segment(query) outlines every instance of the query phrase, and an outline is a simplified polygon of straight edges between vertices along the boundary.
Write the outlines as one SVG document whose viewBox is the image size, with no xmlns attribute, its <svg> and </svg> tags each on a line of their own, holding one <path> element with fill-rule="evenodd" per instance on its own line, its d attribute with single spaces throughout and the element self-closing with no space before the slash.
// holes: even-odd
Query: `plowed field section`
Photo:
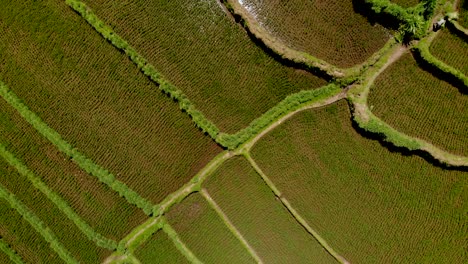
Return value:
<svg viewBox="0 0 468 264">
<path fill-rule="evenodd" d="M 257 163 L 276 185 L 290 203 L 325 240 L 346 259 L 352 263 L 457 263 L 466 261 L 466 224 L 468 220 L 466 213 L 468 193 L 468 173 L 444 170 L 433 165 L 418 156 L 406 156 L 390 151 L 376 141 L 365 138 L 355 131 L 350 120 L 351 116 L 346 102 L 342 102 L 325 108 L 302 112 L 280 126 L 267 135 L 255 145 L 252 154 Z"/>
<path fill-rule="evenodd" d="M 459 70 L 464 74 L 468 76 L 468 43 L 464 40 L 458 36 L 452 33 L 448 30 L 443 30 L 432 43 L 430 47 L 430 52 L 436 57 L 447 64 Z"/>
<path fill-rule="evenodd" d="M 58 256 L 49 246 L 42 236 L 31 227 L 27 221 L 23 219 L 21 215 L 17 213 L 15 209 L 11 208 L 9 203 L 3 199 L 0 199 L 0 237 L 14 249 L 21 258 L 27 263 L 63 263 Z M 2 177 L 6 171 L 4 167 L 0 167 L 0 177 Z M 8 261 L 1 263 L 9 263 Z"/>
<path fill-rule="evenodd" d="M 307 231 L 298 223 L 275 197 L 272 191 L 244 158 L 234 157 L 225 162 L 207 181 L 206 187 L 211 196 L 228 217 L 233 224 L 256 251 L 261 259 L 266 263 L 335 263 L 335 261 Z"/>
<path fill-rule="evenodd" d="M 162 231 L 158 231 L 157 233 L 153 235 L 151 239 L 149 240 L 136 251 L 135 255 L 141 263 L 175 263 L 186 264 L 190 263 L 178 250 L 168 236 Z"/>
<path fill-rule="evenodd" d="M 127 202 L 115 192 L 92 176 L 85 173 L 60 152 L 53 145 L 40 135 L 10 106 L 4 100 L 0 98 L 0 144 L 4 145 L 9 151 L 54 191 L 58 194 L 89 224 L 99 233 L 109 238 L 120 240 L 130 231 L 145 220 L 145 216 L 142 211 Z"/>
<path fill-rule="evenodd" d="M 269 32 L 287 45 L 295 49 L 306 52 L 318 58 L 340 67 L 349 67 L 363 62 L 386 43 L 390 36 L 381 25 L 371 25 L 365 17 L 355 12 L 352 0 L 313 1 L 307 0 L 291 0 L 287 1 L 269 0 L 242 0 L 242 4 L 256 19 Z"/>
<path fill-rule="evenodd" d="M 85 1 L 101 19 L 112 26 L 114 30 L 147 59 L 165 76 L 185 93 L 202 112 L 224 132 L 233 133 L 245 127 L 253 120 L 290 94 L 303 90 L 316 88 L 325 85 L 324 81 L 308 73 L 284 66 L 271 58 L 251 41 L 244 30 L 225 13 L 217 0 L 206 0 L 202 1 L 184 0 L 159 1 L 139 0 L 109 1 L 99 0 L 97 1 Z"/>
<path fill-rule="evenodd" d="M 186 198 L 182 203 L 171 209 L 167 216 L 168 221 L 177 232 L 180 238 L 184 243 L 195 255 L 199 260 L 205 263 L 255 263 L 255 262 L 240 242 L 230 231 L 217 214 L 215 210 L 211 208 L 206 200 L 199 194 L 193 194 Z"/>
<path fill-rule="evenodd" d="M 4 160 L 0 160 L 0 168 L 6 168 L 1 170 L 0 184 L 12 193 L 46 224 L 56 235 L 61 243 L 67 248 L 78 261 L 84 263 L 97 263 L 101 261 L 108 255 L 110 255 L 110 251 L 98 247 L 83 234 L 74 223 L 65 216 L 49 199 L 32 186 L 32 185 L 25 177 L 17 173 L 15 169 L 6 164 Z"/>
<path fill-rule="evenodd" d="M 0 78 L 35 112 L 49 125 L 58 132 L 70 143 L 98 164 L 107 169 L 136 192 L 156 203 L 188 181 L 193 175 L 221 150 L 210 138 L 196 129 L 188 116 L 181 112 L 175 104 L 158 90 L 125 56 L 108 43 L 62 1 L 58 0 L 35 1 L 27 0 L 19 3 L 10 2 L 2 3 L 0 27 L 2 38 L 0 45 Z"/>
<path fill-rule="evenodd" d="M 458 89 L 448 83 L 438 79 L 428 72 L 418 67 L 417 63 L 410 54 L 406 54 L 378 77 L 370 92 L 369 104 L 374 114 L 396 129 L 409 135 L 424 139 L 441 148 L 451 153 L 468 156 L 468 112 L 468 96 L 460 93 Z"/>
</svg>

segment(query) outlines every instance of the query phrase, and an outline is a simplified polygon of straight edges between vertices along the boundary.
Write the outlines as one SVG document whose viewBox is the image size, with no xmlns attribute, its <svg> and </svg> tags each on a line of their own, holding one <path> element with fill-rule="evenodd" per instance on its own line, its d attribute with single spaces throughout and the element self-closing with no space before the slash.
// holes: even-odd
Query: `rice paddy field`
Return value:
<svg viewBox="0 0 468 264">
<path fill-rule="evenodd" d="M 262 170 L 274 183 L 291 204 L 324 239 L 350 263 L 458 263 L 466 260 L 466 237 L 468 185 L 466 171 L 447 170 L 432 165 L 417 155 L 402 155 L 398 152 L 391 152 L 377 141 L 364 137 L 353 128 L 349 108 L 344 100 L 334 105 L 319 109 L 305 111 L 293 117 L 261 139 L 252 150 L 252 156 Z"/>
<path fill-rule="evenodd" d="M 215 210 L 211 208 L 207 201 L 199 194 L 192 194 L 168 213 L 167 220 L 178 234 L 180 238 L 203 263 L 222 263 L 226 262 L 235 263 L 255 263 L 254 259 L 249 255 L 248 251 L 244 248 L 239 240 L 235 237 L 217 214 Z"/>
<path fill-rule="evenodd" d="M 190 263 L 177 249 L 167 235 L 163 231 L 159 231 L 150 238 L 150 239 L 135 252 L 136 257 L 143 263 L 182 263 L 180 264 Z"/>
<path fill-rule="evenodd" d="M 205 186 L 212 198 L 224 212 L 233 224 L 250 244 L 264 262 L 269 263 L 337 263 L 322 247 L 318 242 L 303 229 L 296 221 L 263 181 L 246 159 L 239 157 L 234 157 L 225 162 L 208 180 Z"/>
<path fill-rule="evenodd" d="M 64 139 L 98 164 L 107 169 L 119 179 L 144 197 L 155 203 L 159 202 L 168 194 L 178 189 L 221 150 L 209 137 L 199 132 L 188 116 L 181 112 L 173 102 L 159 91 L 157 86 L 151 82 L 121 53 L 108 43 L 62 1 L 58 0 L 36 1 L 27 1 L 2 3 L 0 26 L 2 37 L 0 52 L 0 78 L 32 111 L 36 113 L 50 126 L 61 134 Z"/>
<path fill-rule="evenodd" d="M 370 91 L 369 104 L 373 113 L 394 128 L 406 134 L 423 139 L 447 151 L 460 155 L 468 155 L 468 110 L 468 97 L 455 87 L 448 83 L 437 78 L 429 72 L 420 68 L 412 55 L 408 53 L 401 58 L 378 77 Z"/>
<path fill-rule="evenodd" d="M 463 27 L 468 28 L 468 0 L 460 0 L 459 3 L 458 9 L 459 13 L 459 19 L 458 21 Z"/>
<path fill-rule="evenodd" d="M 390 33 L 384 28 L 377 24 L 371 24 L 366 17 L 355 12 L 357 5 L 363 5 L 351 0 L 316 1 L 292 0 L 288 1 L 268 0 L 242 0 L 242 4 L 268 32 L 290 47 L 302 51 L 340 67 L 350 67 L 362 63 L 374 53 L 384 46 L 385 42 L 390 39 Z"/>
<path fill-rule="evenodd" d="M 272 58 L 252 42 L 245 31 L 226 12 L 217 0 L 196 0 L 151 1 L 145 0 L 105 1 L 84 1 L 93 11 L 141 54 L 146 58 L 170 81 L 185 93 L 202 112 L 224 132 L 233 133 L 245 127 L 251 122 L 288 95 L 302 90 L 313 89 L 325 85 L 325 81 L 307 72 L 285 66 Z"/>
<path fill-rule="evenodd" d="M 468 76 L 468 43 L 463 39 L 449 30 L 443 30 L 432 43 L 430 47 L 430 51 L 433 55 L 447 64 L 455 68 L 464 74 Z"/>
</svg>

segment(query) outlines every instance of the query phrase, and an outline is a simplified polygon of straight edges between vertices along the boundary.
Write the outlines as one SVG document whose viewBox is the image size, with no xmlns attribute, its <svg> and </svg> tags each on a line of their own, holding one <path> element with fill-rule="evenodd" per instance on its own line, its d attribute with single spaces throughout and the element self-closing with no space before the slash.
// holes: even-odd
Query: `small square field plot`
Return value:
<svg viewBox="0 0 468 264">
<path fill-rule="evenodd" d="M 459 19 L 458 21 L 463 27 L 468 28 L 468 0 L 461 0 L 457 3 L 459 3 L 458 7 L 459 15 Z"/>
<path fill-rule="evenodd" d="M 447 170 L 434 166 L 418 156 L 408 156 L 389 150 L 377 141 L 365 138 L 353 128 L 350 112 L 346 102 L 342 101 L 325 108 L 304 111 L 293 117 L 262 138 L 252 150 L 253 159 L 295 209 L 318 234 L 336 251 L 351 263 L 464 263 L 468 260 L 466 254 L 466 225 L 468 218 L 466 214 L 468 189 L 468 175 L 467 171 Z"/>
<path fill-rule="evenodd" d="M 135 206 L 130 204 L 122 197 L 96 178 L 83 171 L 51 143 L 43 137 L 28 123 L 23 119 L 17 111 L 0 97 L 0 145 L 17 160 L 34 173 L 36 177 L 46 184 L 49 189 L 57 194 L 87 223 L 97 232 L 108 238 L 119 241 L 134 228 L 143 222 L 146 217 L 143 212 Z M 34 188 L 31 182 L 31 188 Z"/>
<path fill-rule="evenodd" d="M 282 204 L 274 195 L 272 191 L 264 182 L 246 159 L 242 157 L 235 157 L 228 160 L 206 181 L 205 188 L 211 198 L 243 237 L 264 263 L 338 263 L 292 216 Z"/>
<path fill-rule="evenodd" d="M 468 156 L 468 108 L 468 96 L 460 92 L 465 88 L 458 89 L 450 84 L 437 78 L 430 72 L 420 68 L 413 56 L 408 53 L 386 69 L 377 79 L 371 89 L 369 97 L 369 105 L 373 113 L 394 128 L 403 133 L 423 139 L 453 154 Z"/>
<path fill-rule="evenodd" d="M 68 142 L 96 163 L 108 170 L 137 193 L 155 203 L 160 202 L 166 195 L 175 191 L 188 181 L 210 160 L 221 150 L 219 146 L 198 130 L 188 116 L 180 111 L 177 105 L 172 100 L 161 93 L 156 85 L 148 80 L 125 55 L 117 50 L 103 38 L 63 1 L 57 0 L 36 1 L 26 0 L 19 2 L 4 2 L 0 11 L 0 30 L 2 38 L 0 45 L 0 78 L 32 111 L 36 113 Z"/>
<path fill-rule="evenodd" d="M 33 187 L 26 177 L 17 173 L 15 169 L 7 164 L 2 160 L 0 160 L 0 185 L 11 193 L 47 226 L 43 228 L 48 228 L 54 233 L 58 240 L 71 254 L 79 263 L 99 263 L 112 253 L 112 251 L 99 247 L 82 232 L 74 222 L 67 217 L 58 207 L 41 192 Z M 31 226 L 28 232 L 35 232 Z M 2 214 L 1 218 L 8 216 Z M 31 262 L 34 263 L 41 263 L 39 262 Z M 31 250 L 34 251 L 33 247 Z"/>
<path fill-rule="evenodd" d="M 200 261 L 204 263 L 255 263 L 255 261 L 246 249 L 230 230 L 217 213 L 201 195 L 197 193 L 189 196 L 174 208 L 173 207 L 167 215 L 167 219 L 169 223 L 178 234 L 183 243 L 187 246 Z"/>
<path fill-rule="evenodd" d="M 287 1 L 269 0 L 242 0 L 242 4 L 249 13 L 273 36 L 289 47 L 306 53 L 339 67 L 350 67 L 362 63 L 374 53 L 384 46 L 385 42 L 390 39 L 390 33 L 380 25 L 370 23 L 366 17 L 356 12 L 356 6 L 364 3 L 353 3 L 360 1 L 344 0 L 312 1 L 308 0 L 291 0 Z"/>
<path fill-rule="evenodd" d="M 166 234 L 161 230 L 156 233 L 147 241 L 143 245 L 137 249 L 135 253 L 135 257 L 143 264 L 159 263 L 166 263 L 189 264 L 190 262 L 185 258 Z"/>
<path fill-rule="evenodd" d="M 464 39 L 454 31 L 443 29 L 431 44 L 430 49 L 431 54 L 440 60 L 458 70 L 462 73 L 468 76 L 468 44 L 467 39 Z M 468 93 L 468 88 L 464 88 L 467 89 L 467 95 Z"/>
<path fill-rule="evenodd" d="M 18 254 L 25 263 L 49 263 L 53 264 L 64 263 L 49 245 L 41 234 L 35 231 L 31 225 L 13 208 L 10 205 L 6 200 L 0 198 L 0 239 Z M 14 263 L 9 261 L 9 258 L 7 257 L 8 261 L 0 263 Z M 0 256 L 0 260 L 4 260 L 2 256 Z M 2 254 L 1 249 L 0 254 Z"/>
<path fill-rule="evenodd" d="M 110 26 L 175 85 L 189 97 L 198 109 L 224 132 L 233 133 L 245 127 L 288 95 L 303 90 L 312 89 L 325 85 L 325 81 L 309 73 L 282 65 L 254 44 L 245 31 L 230 16 L 229 12 L 216 0 L 173 0 L 169 1 L 129 0 L 118 1 L 94 0 L 85 2 L 102 20 Z"/>
</svg>

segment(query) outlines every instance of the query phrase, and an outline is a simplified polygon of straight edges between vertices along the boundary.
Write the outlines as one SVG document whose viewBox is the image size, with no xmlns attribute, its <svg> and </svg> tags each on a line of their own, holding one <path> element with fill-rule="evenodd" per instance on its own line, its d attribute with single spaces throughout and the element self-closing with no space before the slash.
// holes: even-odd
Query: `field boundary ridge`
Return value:
<svg viewBox="0 0 468 264">
<path fill-rule="evenodd" d="M 85 234 L 89 240 L 95 242 L 97 246 L 111 250 L 115 250 L 117 247 L 117 242 L 111 239 L 106 238 L 102 234 L 98 233 L 75 212 L 65 200 L 52 190 L 37 176 L 10 152 L 6 148 L 1 142 L 0 144 L 0 156 L 2 157 L 22 175 L 26 177 L 31 182 L 33 186 L 41 192 L 69 219 L 79 228 L 81 232 Z"/>
<path fill-rule="evenodd" d="M 0 96 L 10 105 L 17 110 L 18 113 L 44 137 L 57 147 L 57 149 L 68 156 L 82 169 L 89 174 L 97 177 L 99 181 L 109 186 L 113 190 L 117 192 L 130 203 L 143 210 L 146 214 L 151 215 L 153 212 L 153 205 L 147 200 L 131 189 L 125 184 L 116 179 L 116 177 L 107 170 L 98 165 L 81 153 L 62 138 L 60 134 L 50 127 L 37 115 L 28 108 L 17 95 L 12 92 L 1 80 L 0 82 Z"/>
<path fill-rule="evenodd" d="M 6 200 L 10 205 L 14 209 L 45 239 L 49 244 L 50 246 L 65 263 L 72 264 L 78 264 L 78 262 L 71 254 L 62 244 L 58 239 L 51 229 L 41 220 L 28 208 L 21 202 L 17 199 L 15 195 L 10 192 L 2 185 L 0 185 L 0 197 Z"/>
<path fill-rule="evenodd" d="M 0 251 L 6 254 L 12 262 L 12 263 L 19 264 L 23 264 L 25 263 L 22 259 L 20 255 L 18 255 L 16 251 L 5 241 L 0 236 Z"/>
<path fill-rule="evenodd" d="M 175 246 L 180 252 L 183 255 L 192 263 L 197 264 L 202 264 L 202 263 L 195 255 L 185 244 L 180 238 L 177 233 L 171 226 L 163 216 L 161 219 L 162 227 L 162 229 L 168 236 L 171 239 Z"/>
</svg>

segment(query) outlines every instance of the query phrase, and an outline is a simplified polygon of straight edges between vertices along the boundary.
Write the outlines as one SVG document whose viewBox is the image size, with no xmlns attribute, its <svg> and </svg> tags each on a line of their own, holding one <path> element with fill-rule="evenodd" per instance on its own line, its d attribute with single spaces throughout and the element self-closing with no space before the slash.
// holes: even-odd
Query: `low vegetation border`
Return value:
<svg viewBox="0 0 468 264">
<path fill-rule="evenodd" d="M 56 193 L 51 190 L 46 184 L 10 152 L 6 150 L 5 146 L 0 143 L 0 157 L 2 157 L 13 167 L 22 175 L 26 177 L 30 181 L 34 187 L 42 192 L 49 200 L 53 202 L 58 209 L 62 212 L 91 240 L 95 242 L 97 246 L 103 247 L 110 250 L 115 250 L 117 246 L 117 242 L 111 239 L 109 239 L 98 233 L 77 214 L 67 203 L 67 202 Z"/>
<path fill-rule="evenodd" d="M 14 209 L 39 233 L 40 233 L 45 240 L 49 243 L 51 248 L 56 252 L 65 263 L 78 264 L 78 262 L 71 254 L 61 243 L 51 229 L 44 224 L 34 213 L 21 202 L 17 199 L 15 195 L 11 193 L 7 190 L 0 184 L 0 197 L 6 200 L 10 205 Z"/>
<path fill-rule="evenodd" d="M 331 78 L 343 78 L 350 82 L 354 81 L 358 76 L 370 66 L 374 64 L 391 46 L 394 40 L 390 39 L 385 46 L 375 53 L 364 62 L 351 68 L 343 69 L 315 57 L 310 54 L 293 49 L 289 47 L 271 34 L 261 26 L 259 22 L 236 0 L 221 0 L 229 11 L 237 18 L 238 18 L 241 25 L 254 37 L 261 42 L 271 51 L 275 54 L 284 59 L 303 68 L 322 73 Z"/>
<path fill-rule="evenodd" d="M 200 264 L 202 263 L 181 240 L 178 235 L 176 231 L 171 227 L 165 218 L 161 218 L 162 224 L 162 229 L 168 236 L 172 241 L 176 247 L 191 263 Z"/>
<path fill-rule="evenodd" d="M 463 27 L 461 24 L 454 20 L 449 20 L 447 24 L 447 25 L 451 30 L 455 32 L 463 38 L 468 41 L 468 29 Z"/>
<path fill-rule="evenodd" d="M 113 190 L 117 192 L 122 196 L 130 203 L 135 205 L 149 215 L 153 214 L 153 205 L 147 200 L 142 197 L 123 183 L 117 180 L 113 174 L 96 164 L 73 147 L 60 136 L 56 131 L 51 128 L 38 116 L 27 107 L 4 83 L 0 81 L 0 96 L 9 104 L 18 111 L 21 116 L 30 124 L 43 136 L 53 144 L 62 152 L 72 159 L 75 163 L 87 173 L 96 177 L 102 182 L 108 185 Z"/>
<path fill-rule="evenodd" d="M 18 264 L 24 264 L 24 262 L 21 257 L 17 254 L 15 250 L 13 250 L 1 237 L 0 240 L 0 251 L 4 252 L 9 258 L 13 263 Z"/>
</svg>

